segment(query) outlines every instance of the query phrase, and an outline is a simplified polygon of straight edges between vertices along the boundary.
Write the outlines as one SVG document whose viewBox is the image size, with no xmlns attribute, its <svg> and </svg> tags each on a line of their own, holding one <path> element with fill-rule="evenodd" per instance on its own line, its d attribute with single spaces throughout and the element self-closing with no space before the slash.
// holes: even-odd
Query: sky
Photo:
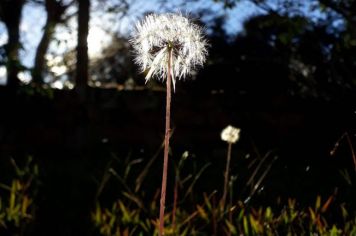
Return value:
<svg viewBox="0 0 356 236">
<path fill-rule="evenodd" d="M 163 12 L 169 9 L 186 14 L 193 12 L 199 9 L 209 9 L 213 12 L 218 14 L 225 15 L 227 20 L 226 29 L 228 33 L 233 34 L 240 33 L 243 29 L 243 21 L 254 15 L 264 13 L 248 0 L 242 0 L 232 9 L 224 9 L 223 5 L 215 3 L 213 0 L 208 1 L 204 0 L 190 2 L 188 1 L 167 1 L 167 4 L 163 7 L 160 0 L 132 0 L 133 3 L 126 17 L 117 19 L 112 15 L 104 15 L 94 9 L 100 8 L 96 4 L 92 4 L 90 27 L 88 39 L 89 54 L 90 58 L 96 57 L 100 54 L 100 50 L 110 42 L 110 36 L 105 32 L 114 30 L 123 34 L 129 34 L 138 19 L 146 12 Z M 23 18 L 20 26 L 21 34 L 21 40 L 23 47 L 20 53 L 20 57 L 24 65 L 29 68 L 33 66 L 36 49 L 42 34 L 42 30 L 45 23 L 46 15 L 44 7 L 34 4 L 26 4 L 23 10 Z M 76 20 L 74 16 L 69 23 L 71 30 L 63 26 L 56 27 L 56 34 L 55 38 L 60 41 L 52 41 L 47 59 L 53 66 L 51 71 L 56 75 L 63 74 L 66 70 L 66 66 L 60 65 L 63 53 L 70 48 L 75 48 L 76 42 Z M 7 42 L 7 35 L 4 25 L 0 22 L 0 46 Z M 0 66 L 0 84 L 6 84 L 6 69 Z M 18 77 L 25 82 L 30 82 L 30 72 L 21 72 Z M 62 87 L 58 82 L 57 84 L 58 89 Z M 68 10 L 74 12 L 74 8 Z"/>
</svg>

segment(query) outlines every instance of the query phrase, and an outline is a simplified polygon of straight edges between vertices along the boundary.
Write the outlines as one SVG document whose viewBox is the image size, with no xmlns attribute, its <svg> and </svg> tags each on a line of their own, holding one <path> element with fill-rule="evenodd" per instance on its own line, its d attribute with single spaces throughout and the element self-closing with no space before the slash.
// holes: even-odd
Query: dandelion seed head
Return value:
<svg viewBox="0 0 356 236">
<path fill-rule="evenodd" d="M 237 142 L 239 140 L 240 134 L 240 129 L 229 125 L 221 132 L 221 138 L 222 140 L 232 144 Z"/>
<path fill-rule="evenodd" d="M 132 38 L 130 41 L 133 46 L 135 54 L 135 62 L 143 72 L 148 70 L 146 77 L 146 82 L 153 77 L 163 80 L 167 79 L 168 71 L 168 62 L 171 49 L 171 62 L 172 62 L 170 74 L 172 75 L 173 85 L 175 85 L 175 79 L 179 79 L 184 78 L 188 75 L 193 73 L 198 66 L 202 66 L 206 59 L 207 53 L 207 43 L 203 36 L 202 28 L 197 25 L 190 22 L 187 18 L 180 14 L 166 13 L 158 15 L 154 14 L 146 16 L 144 20 L 136 24 L 136 29 Z"/>
</svg>

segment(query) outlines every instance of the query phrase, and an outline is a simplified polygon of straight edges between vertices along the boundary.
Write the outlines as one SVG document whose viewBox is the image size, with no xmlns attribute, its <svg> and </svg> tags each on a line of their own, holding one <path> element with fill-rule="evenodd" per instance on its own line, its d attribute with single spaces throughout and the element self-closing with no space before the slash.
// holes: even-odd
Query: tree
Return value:
<svg viewBox="0 0 356 236">
<path fill-rule="evenodd" d="M 244 31 L 236 36 L 235 40 L 230 43 L 224 43 L 224 37 L 216 37 L 216 31 L 214 31 L 211 58 L 217 61 L 204 69 L 205 81 L 209 81 L 215 71 L 220 71 L 220 78 L 229 78 L 219 85 L 226 90 L 239 89 L 250 95 L 256 93 L 260 96 L 263 92 L 274 94 L 283 93 L 295 96 L 332 100 L 352 101 L 356 90 L 356 80 L 353 76 L 356 72 L 356 65 L 353 60 L 356 50 L 356 0 L 350 0 L 341 1 L 327 0 L 299 1 L 285 0 L 281 1 L 267 0 L 248 0 L 261 10 L 259 14 L 247 19 L 244 24 Z M 240 0 L 217 0 L 218 3 L 223 4 L 228 8 L 239 7 Z M 223 45 L 226 49 L 215 50 L 217 45 Z M 217 86 L 216 82 L 212 79 L 211 86 Z M 227 49 L 227 54 L 219 52 Z"/>
<path fill-rule="evenodd" d="M 43 73 L 46 65 L 45 56 L 47 52 L 49 45 L 54 34 L 56 25 L 61 22 L 63 15 L 65 11 L 70 5 L 74 3 L 73 1 L 65 5 L 63 1 L 51 0 L 45 0 L 45 6 L 47 14 L 47 19 L 44 27 L 44 31 L 36 52 L 34 66 L 32 70 L 32 81 L 34 84 L 41 85 L 43 82 Z"/>
<path fill-rule="evenodd" d="M 78 94 L 81 101 L 85 100 L 87 94 L 88 82 L 88 65 L 89 61 L 88 54 L 88 48 L 87 39 L 89 31 L 90 9 L 90 0 L 78 0 L 78 34 L 77 55 L 76 74 L 75 78 L 76 86 L 76 90 Z"/>
<path fill-rule="evenodd" d="M 18 78 L 18 74 L 21 69 L 21 64 L 19 58 L 19 51 L 21 47 L 20 38 L 20 29 L 19 29 L 21 18 L 22 11 L 25 1 L 26 0 L 2 0 L 0 3 L 0 20 L 4 22 L 8 33 L 8 42 L 5 48 L 6 59 L 7 79 L 7 86 L 12 89 L 14 89 L 18 86 L 19 82 Z"/>
</svg>

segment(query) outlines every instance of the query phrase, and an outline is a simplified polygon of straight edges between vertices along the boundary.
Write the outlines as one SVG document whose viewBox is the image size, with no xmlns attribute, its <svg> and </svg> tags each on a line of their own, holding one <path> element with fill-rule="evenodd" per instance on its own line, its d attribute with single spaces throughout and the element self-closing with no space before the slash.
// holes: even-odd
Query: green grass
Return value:
<svg viewBox="0 0 356 236">
<path fill-rule="evenodd" d="M 222 193 L 217 191 L 209 193 L 202 193 L 195 190 L 195 186 L 207 180 L 201 177 L 211 165 L 207 163 L 199 168 L 193 173 L 187 173 L 184 169 L 188 162 L 194 162 L 186 151 L 174 164 L 174 184 L 171 204 L 167 206 L 165 217 L 165 235 L 179 236 L 210 235 L 222 236 L 227 235 L 335 235 L 356 235 L 356 220 L 354 212 L 349 212 L 347 203 L 339 202 L 337 190 L 329 196 L 314 196 L 315 202 L 309 206 L 298 202 L 296 198 L 288 198 L 284 200 L 277 198 L 272 206 L 257 203 L 250 200 L 255 197 L 257 190 L 249 191 L 249 196 L 245 198 L 238 194 L 239 186 L 235 185 L 236 176 L 231 176 L 229 185 L 230 187 L 226 207 L 221 206 L 220 202 Z M 108 179 L 110 174 L 118 180 L 117 184 L 100 187 L 101 191 L 106 188 L 119 187 L 124 190 L 118 192 L 117 197 L 111 204 L 106 201 L 100 202 L 100 196 L 92 212 L 91 218 L 98 235 L 111 236 L 150 235 L 158 235 L 159 195 L 159 185 L 155 193 L 149 196 L 142 187 L 144 181 L 149 181 L 148 172 L 156 172 L 151 166 L 156 157 L 155 155 L 145 166 L 141 160 L 126 160 L 127 165 L 121 166 L 120 171 L 115 171 L 109 164 L 103 178 Z M 253 181 L 253 186 L 259 187 L 276 159 L 269 151 L 268 154 L 251 161 L 255 166 L 247 178 L 246 185 Z M 135 173 L 130 173 L 137 163 L 141 164 L 142 170 Z"/>
</svg>

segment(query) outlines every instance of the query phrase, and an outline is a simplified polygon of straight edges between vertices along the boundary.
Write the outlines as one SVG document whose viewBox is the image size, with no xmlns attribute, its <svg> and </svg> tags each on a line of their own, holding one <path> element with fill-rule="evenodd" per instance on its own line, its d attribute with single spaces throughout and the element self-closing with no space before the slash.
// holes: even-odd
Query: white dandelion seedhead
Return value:
<svg viewBox="0 0 356 236">
<path fill-rule="evenodd" d="M 240 134 L 240 129 L 229 125 L 221 132 L 221 139 L 229 143 L 235 143 L 239 140 Z"/>
<path fill-rule="evenodd" d="M 140 67 L 142 71 L 149 70 L 146 76 L 146 82 L 153 77 L 163 80 L 167 78 L 168 72 L 168 60 L 170 59 L 172 64 L 170 72 L 172 76 L 173 86 L 175 86 L 175 78 L 181 79 L 192 73 L 197 66 L 202 66 L 205 61 L 207 53 L 207 43 L 203 36 L 201 27 L 192 23 L 185 17 L 180 14 L 167 13 L 158 15 L 154 14 L 149 15 L 141 22 L 137 23 L 135 32 L 131 40 L 136 56 L 135 61 Z"/>
</svg>

